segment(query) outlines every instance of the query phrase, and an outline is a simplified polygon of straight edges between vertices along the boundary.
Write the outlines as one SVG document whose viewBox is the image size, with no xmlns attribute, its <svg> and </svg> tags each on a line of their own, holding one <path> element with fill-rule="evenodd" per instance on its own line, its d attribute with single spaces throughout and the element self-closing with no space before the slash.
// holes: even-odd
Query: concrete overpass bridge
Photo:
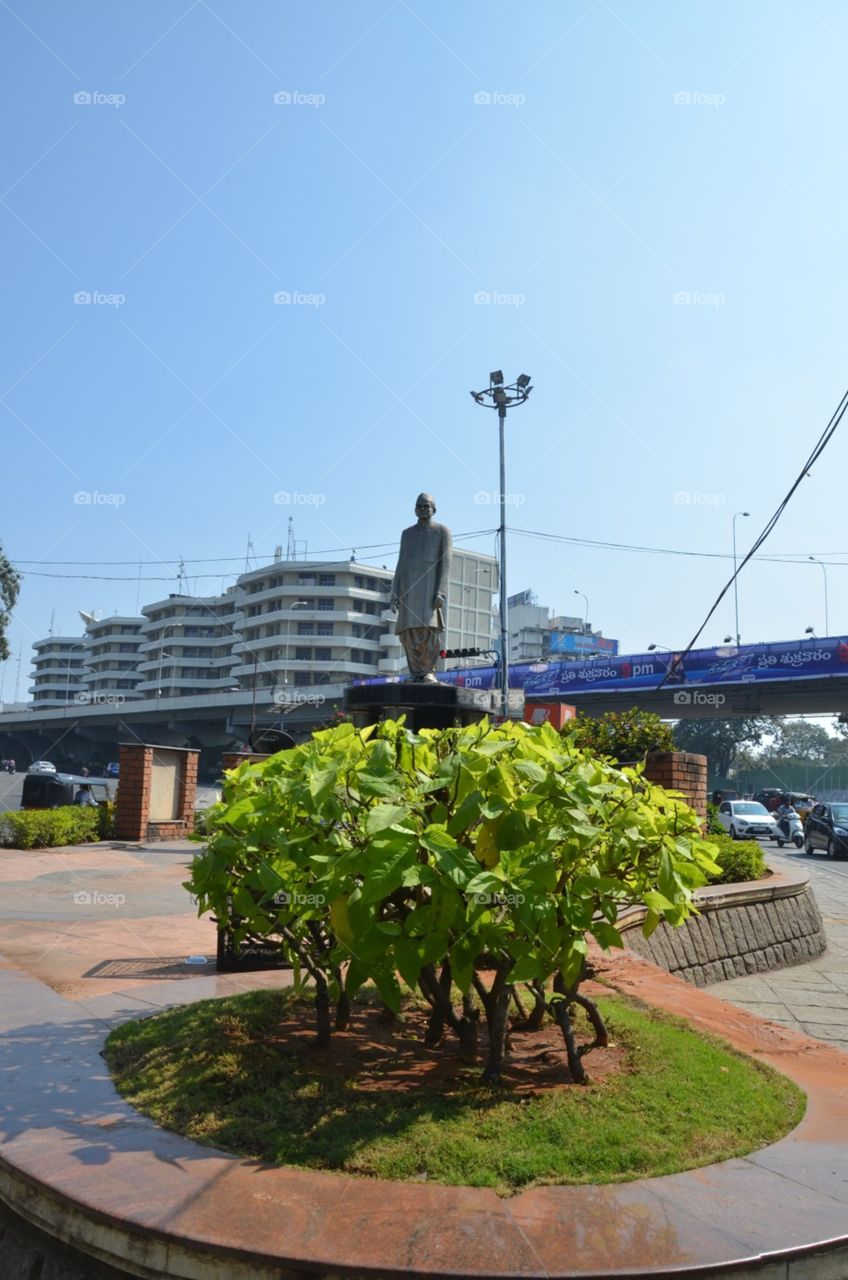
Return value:
<svg viewBox="0 0 848 1280">
<path fill-rule="evenodd" d="M 153 698 L 122 702 L 119 695 L 91 695 L 92 701 L 74 702 L 67 707 L 0 713 L 0 757 L 12 757 L 24 769 L 33 759 L 48 759 L 62 767 L 80 767 L 94 760 L 116 760 L 118 742 L 144 741 L 169 746 L 194 747 L 201 750 L 200 773 L 214 769 L 221 752 L 240 748 L 247 742 L 254 720 L 257 727 L 284 727 L 298 739 L 326 723 L 342 705 L 343 685 L 329 685 L 291 691 L 292 703 L 283 707 L 276 701 L 273 689 L 253 690 L 189 697 Z"/>
<path fill-rule="evenodd" d="M 590 715 L 641 707 L 669 719 L 848 712 L 848 638 L 833 637 L 693 650 L 674 668 L 676 654 L 651 652 L 596 659 L 510 665 L 510 686 L 523 689 L 527 701 L 570 703 Z M 342 684 L 291 690 L 294 702 L 282 710 L 272 689 L 244 691 L 189 697 L 144 699 L 120 704 L 118 695 L 105 695 L 105 700 L 75 703 L 66 708 L 0 713 L 0 756 L 12 756 L 24 767 L 35 758 L 47 758 L 64 767 L 117 758 L 117 742 L 134 740 L 201 748 L 201 770 L 214 770 L 220 753 L 245 744 L 252 725 L 284 727 L 299 739 L 331 720 L 342 704 Z M 439 680 L 481 690 L 498 687 L 496 667 L 477 667 L 440 673 Z M 673 676 L 660 688 L 671 667 Z"/>
<path fill-rule="evenodd" d="M 848 638 L 832 637 L 691 650 L 681 661 L 678 652 L 650 652 L 587 660 L 510 665 L 510 686 L 523 688 L 527 701 L 569 702 L 590 716 L 637 707 L 653 711 L 667 719 L 726 718 L 758 714 L 787 715 L 848 712 Z M 439 679 L 482 689 L 497 687 L 496 667 L 444 672 Z"/>
</svg>

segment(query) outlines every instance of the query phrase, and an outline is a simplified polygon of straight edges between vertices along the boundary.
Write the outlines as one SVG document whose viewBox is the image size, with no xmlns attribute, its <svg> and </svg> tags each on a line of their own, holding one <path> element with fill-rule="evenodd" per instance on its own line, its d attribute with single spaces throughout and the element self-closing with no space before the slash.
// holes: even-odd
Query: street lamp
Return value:
<svg viewBox="0 0 848 1280">
<path fill-rule="evenodd" d="M 826 568 L 825 563 L 811 555 L 807 558 L 812 562 L 818 564 L 822 570 L 824 582 L 825 627 L 825 634 L 827 637 L 830 633 L 829 628 L 828 603 L 828 586 Z"/>
<path fill-rule="evenodd" d="M 740 516 L 746 518 L 750 516 L 750 512 L 745 511 L 735 513 L 732 518 L 733 540 L 734 586 L 735 621 L 736 641 L 737 649 L 740 644 L 739 614 L 738 609 L 737 568 L 736 533 L 735 525 L 736 519 Z"/>
<path fill-rule="evenodd" d="M 505 719 L 508 715 L 509 697 L 509 647 L 506 554 L 506 491 L 505 468 L 505 423 L 508 408 L 524 404 L 532 389 L 530 376 L 522 373 L 513 384 L 504 386 L 504 374 L 499 370 L 490 373 L 490 383 L 487 389 L 470 393 L 477 404 L 497 410 L 499 419 L 500 511 L 499 539 L 500 543 L 500 606 L 501 667 L 500 674 L 502 714 Z"/>
<path fill-rule="evenodd" d="M 733 639 L 733 635 L 726 635 L 723 639 L 724 644 L 732 643 Z"/>
<path fill-rule="evenodd" d="M 662 649 L 668 652 L 673 652 L 668 646 L 653 643 L 647 646 L 649 652 L 652 652 L 658 649 Z"/>
<path fill-rule="evenodd" d="M 574 594 L 577 594 L 582 597 L 585 602 L 586 610 L 584 625 L 584 630 L 588 632 L 589 608 L 589 601 L 587 596 L 582 592 L 574 588 Z"/>
</svg>

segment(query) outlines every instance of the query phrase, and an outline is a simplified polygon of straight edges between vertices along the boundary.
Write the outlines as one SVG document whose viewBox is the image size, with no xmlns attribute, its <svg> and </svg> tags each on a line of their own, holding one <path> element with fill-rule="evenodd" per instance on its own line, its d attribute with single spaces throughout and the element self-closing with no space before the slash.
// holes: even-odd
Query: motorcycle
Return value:
<svg viewBox="0 0 848 1280">
<path fill-rule="evenodd" d="M 775 839 L 779 848 L 783 848 L 785 844 L 792 843 L 798 849 L 802 848 L 804 844 L 803 824 L 799 816 L 795 814 L 789 817 L 776 818 L 777 825 Z"/>
</svg>

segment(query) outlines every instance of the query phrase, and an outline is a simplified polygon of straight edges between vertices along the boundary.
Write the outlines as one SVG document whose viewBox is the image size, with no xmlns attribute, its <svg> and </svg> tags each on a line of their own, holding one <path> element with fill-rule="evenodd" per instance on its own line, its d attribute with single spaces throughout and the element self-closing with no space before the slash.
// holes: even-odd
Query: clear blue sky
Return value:
<svg viewBox="0 0 848 1280">
<path fill-rule="evenodd" d="M 311 552 L 395 542 L 422 487 L 436 493 L 440 517 L 458 534 L 495 527 L 497 475 L 496 420 L 468 397 L 494 367 L 534 375 L 533 397 L 509 418 L 510 523 L 526 529 L 607 541 L 730 553 L 733 512 L 743 548 L 779 502 L 847 383 L 844 78 L 848 12 L 842 3 L 641 3 L 537 0 L 532 6 L 483 2 L 147 0 L 145 4 L 12 2 L 1 7 L 3 156 L 2 540 L 9 555 L 45 573 L 127 576 L 129 582 L 27 576 L 11 631 L 14 648 L 46 634 L 53 608 L 60 631 L 78 631 L 77 608 L 135 612 L 137 568 L 43 563 L 243 556 L 249 532 L 261 557 L 286 540 L 288 515 Z M 629 648 L 686 642 L 730 570 L 727 562 L 615 552 L 531 540 L 510 536 L 509 590 L 531 587 L 558 612 L 582 611 L 575 588 L 589 595 L 592 621 Z M 787 638 L 824 626 L 821 570 L 751 565 L 740 583 L 742 639 Z M 843 517 L 846 434 L 839 434 L 771 538 L 770 550 L 848 559 Z M 141 603 L 176 589 L 176 565 L 145 564 Z M 193 591 L 217 590 L 239 564 L 190 565 Z M 845 566 L 830 569 L 831 634 L 844 627 Z M 734 627 L 730 601 L 703 637 L 713 644 Z M 296 506 L 274 502 L 281 490 L 301 496 Z M 80 291 L 114 300 L 75 304 Z M 312 298 L 277 305 L 276 292 Z M 491 535 L 463 544 L 493 550 Z"/>
</svg>

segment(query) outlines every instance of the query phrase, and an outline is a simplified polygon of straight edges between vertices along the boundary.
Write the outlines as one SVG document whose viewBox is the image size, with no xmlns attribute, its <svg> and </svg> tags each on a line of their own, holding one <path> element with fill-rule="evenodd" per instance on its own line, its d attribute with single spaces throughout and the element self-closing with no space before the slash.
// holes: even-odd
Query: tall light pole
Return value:
<svg viewBox="0 0 848 1280">
<path fill-rule="evenodd" d="M 825 635 L 830 636 L 829 625 L 828 596 L 828 583 L 825 563 L 811 555 L 807 559 L 819 565 L 823 573 L 824 585 L 825 628 Z"/>
<path fill-rule="evenodd" d="M 738 517 L 749 517 L 750 513 L 746 511 L 734 513 L 732 521 L 733 537 L 734 590 L 735 618 L 736 647 L 740 647 L 740 636 L 738 602 L 738 587 L 736 575 L 737 569 L 736 534 L 735 522 Z"/>
<path fill-rule="evenodd" d="M 499 421 L 499 461 L 500 465 L 499 492 L 500 522 L 499 526 L 500 558 L 499 608 L 500 620 L 501 655 L 500 684 L 502 716 L 507 719 L 509 707 L 509 644 L 506 557 L 506 490 L 505 467 L 505 428 L 507 408 L 525 403 L 532 389 L 530 375 L 520 374 L 515 383 L 505 386 L 503 373 L 499 370 L 490 373 L 490 386 L 483 391 L 470 393 L 477 404 L 497 410 Z"/>
<path fill-rule="evenodd" d="M 589 612 L 589 601 L 587 596 L 582 592 L 574 588 L 574 594 L 577 594 L 582 597 L 585 602 L 586 611 L 584 623 L 584 630 L 588 632 Z"/>
</svg>

